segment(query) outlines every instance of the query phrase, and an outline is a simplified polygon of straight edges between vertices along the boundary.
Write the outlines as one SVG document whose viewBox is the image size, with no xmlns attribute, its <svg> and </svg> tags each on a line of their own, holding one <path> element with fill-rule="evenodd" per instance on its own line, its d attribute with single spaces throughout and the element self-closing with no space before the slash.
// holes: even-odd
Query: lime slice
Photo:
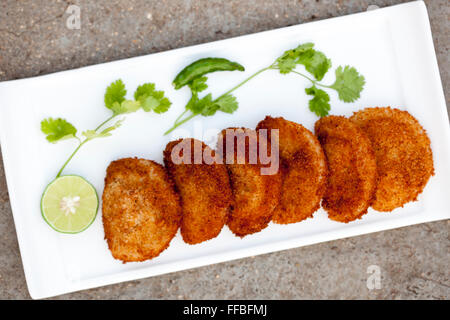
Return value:
<svg viewBox="0 0 450 320">
<path fill-rule="evenodd" d="M 42 215 L 46 222 L 55 230 L 62 233 L 78 233 L 90 226 L 95 219 L 98 209 L 99 203 L 97 193 L 94 187 L 82 177 L 73 175 L 68 175 L 59 177 L 54 180 L 48 185 L 43 194 L 41 200 L 41 209 Z"/>
</svg>

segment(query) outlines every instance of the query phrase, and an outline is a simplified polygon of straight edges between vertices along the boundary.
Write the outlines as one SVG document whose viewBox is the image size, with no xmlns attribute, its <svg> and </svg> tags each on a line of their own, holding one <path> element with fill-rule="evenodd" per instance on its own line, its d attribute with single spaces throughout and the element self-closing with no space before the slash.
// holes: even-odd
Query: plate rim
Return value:
<svg viewBox="0 0 450 320">
<path fill-rule="evenodd" d="M 427 222 L 442 220 L 450 217 L 449 212 L 436 212 L 426 217 L 418 215 L 408 221 L 404 218 L 394 219 L 390 221 L 377 221 L 372 224 L 339 230 L 332 230 L 320 234 L 322 240 L 316 241 L 312 240 L 315 236 L 301 238 L 281 240 L 270 244 L 265 243 L 246 248 L 184 260 L 182 267 L 177 261 L 137 270 L 129 270 L 103 276 L 86 279 L 76 283 L 70 283 L 63 288 L 46 290 L 34 288 L 32 279 L 35 275 L 32 271 L 32 266 L 29 260 L 28 248 L 23 244 L 23 223 L 15 213 L 17 210 L 16 187 L 11 173 L 9 155 L 9 142 L 1 125 L 0 127 L 0 140 L 6 180 L 9 193 L 10 203 L 26 280 L 30 296 L 34 299 L 40 299 L 115 283 L 180 271 L 242 258 L 255 255 L 289 249 L 312 244 L 340 239 Z M 262 36 L 272 33 L 280 33 L 289 32 L 308 25 L 321 24 L 351 19 L 356 16 L 380 14 L 396 12 L 403 8 L 417 8 L 427 21 L 424 30 L 427 40 L 426 49 L 430 51 L 434 57 L 430 63 L 433 70 L 433 85 L 440 93 L 438 99 L 441 105 L 435 109 L 440 110 L 443 120 L 448 122 L 448 114 L 433 41 L 426 7 L 424 1 L 414 1 L 368 12 L 363 12 L 285 27 L 196 45 L 179 48 L 168 51 L 161 52 L 83 67 L 70 70 L 56 72 L 36 77 L 0 82 L 0 89 L 7 88 L 10 84 L 58 76 L 67 73 L 88 71 L 114 64 L 136 62 L 149 56 L 176 54 L 181 51 L 200 51 L 219 43 L 225 43 L 248 37 Z M 450 141 L 450 130 L 447 126 L 447 141 Z M 366 232 L 360 230 L 370 227 L 372 231 Z M 383 224 L 379 229 L 373 226 Z M 159 272 L 160 268 L 165 270 Z"/>
</svg>

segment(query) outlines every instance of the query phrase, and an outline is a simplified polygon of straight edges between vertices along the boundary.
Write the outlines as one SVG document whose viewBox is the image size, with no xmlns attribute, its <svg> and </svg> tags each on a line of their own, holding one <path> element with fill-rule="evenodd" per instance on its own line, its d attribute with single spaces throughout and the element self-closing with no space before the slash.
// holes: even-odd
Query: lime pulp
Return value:
<svg viewBox="0 0 450 320">
<path fill-rule="evenodd" d="M 62 233 L 78 233 L 88 228 L 96 218 L 99 202 L 97 193 L 94 187 L 82 177 L 74 175 L 68 175 L 66 176 L 61 176 L 52 181 L 46 188 L 41 199 L 41 210 L 44 220 L 55 230 Z"/>
</svg>

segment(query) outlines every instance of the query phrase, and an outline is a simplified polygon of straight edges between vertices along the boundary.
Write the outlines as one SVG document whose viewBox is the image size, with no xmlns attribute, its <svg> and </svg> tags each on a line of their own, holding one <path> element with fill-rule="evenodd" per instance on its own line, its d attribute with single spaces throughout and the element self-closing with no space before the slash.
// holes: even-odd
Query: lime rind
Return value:
<svg viewBox="0 0 450 320">
<path fill-rule="evenodd" d="M 40 204 L 42 217 L 51 228 L 60 233 L 71 234 L 76 234 L 85 230 L 94 222 L 98 212 L 99 200 L 96 190 L 87 180 L 80 176 L 76 175 L 65 175 L 57 178 L 48 184 L 42 195 Z M 95 211 L 93 215 L 80 215 L 72 216 L 70 215 L 61 221 L 63 215 L 58 212 L 59 208 L 57 204 L 46 205 L 44 209 L 44 198 L 58 200 L 64 197 L 72 197 L 75 196 L 82 198 L 77 210 L 91 208 L 95 206 Z M 69 178 L 76 178 L 81 179 L 80 189 L 71 191 L 72 184 Z M 69 194 L 64 190 L 71 190 Z M 82 184 L 86 184 L 83 188 Z"/>
</svg>

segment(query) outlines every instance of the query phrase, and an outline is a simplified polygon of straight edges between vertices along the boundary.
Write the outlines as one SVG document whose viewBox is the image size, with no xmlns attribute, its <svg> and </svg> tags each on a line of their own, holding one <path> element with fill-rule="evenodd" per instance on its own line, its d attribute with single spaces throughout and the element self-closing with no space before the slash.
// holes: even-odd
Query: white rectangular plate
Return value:
<svg viewBox="0 0 450 320">
<path fill-rule="evenodd" d="M 0 138 L 10 198 L 26 277 L 30 294 L 34 298 L 42 298 L 79 290 L 191 268 L 274 251 L 425 222 L 449 218 L 450 162 L 450 138 L 448 117 L 436 60 L 426 8 L 423 2 L 415 2 L 383 9 L 311 23 L 185 48 L 28 79 L 0 83 Z M 266 230 L 242 239 L 235 237 L 226 226 L 216 239 L 194 246 L 185 245 L 178 233 L 168 249 L 155 259 L 146 262 L 124 264 L 112 258 L 105 242 L 100 212 L 92 226 L 80 234 L 74 235 L 59 234 L 47 226 L 40 214 L 39 203 L 42 192 L 74 147 L 73 142 L 64 142 L 54 145 L 48 143 L 40 131 L 40 120 L 49 116 L 66 118 L 80 130 L 92 129 L 110 114 L 103 104 L 103 94 L 106 86 L 119 77 L 127 84 L 130 96 L 139 83 L 153 82 L 169 96 L 173 103 L 168 113 L 162 115 L 140 112 L 129 115 L 123 125 L 110 137 L 87 144 L 73 160 L 65 172 L 85 176 L 96 188 L 101 196 L 106 168 L 111 161 L 123 157 L 137 156 L 162 162 L 162 151 L 171 138 L 163 135 L 183 109 L 189 97 L 188 89 L 175 91 L 171 84 L 174 77 L 185 65 L 201 57 L 218 56 L 241 62 L 247 69 L 245 73 L 231 72 L 212 74 L 209 81 L 214 97 L 223 92 L 255 71 L 269 64 L 285 50 L 310 41 L 331 59 L 334 67 L 348 64 L 354 66 L 365 76 L 367 83 L 361 98 L 356 103 L 348 104 L 339 101 L 335 93 L 331 93 L 332 114 L 347 115 L 364 107 L 390 105 L 407 110 L 420 121 L 431 139 L 436 172 L 417 201 L 389 214 L 371 211 L 360 220 L 345 225 L 331 221 L 321 208 L 312 219 L 292 225 L 270 225 Z M 282 76 L 273 70 L 263 74 L 237 91 L 240 108 L 232 115 L 220 113 L 208 118 L 201 118 L 186 125 L 186 135 L 202 138 L 202 132 L 234 126 L 253 127 L 267 115 L 280 116 L 299 122 L 311 130 L 317 118 L 308 109 L 304 89 L 308 83 L 293 75 Z M 323 83 L 331 83 L 334 79 L 334 71 L 329 71 Z"/>
</svg>

